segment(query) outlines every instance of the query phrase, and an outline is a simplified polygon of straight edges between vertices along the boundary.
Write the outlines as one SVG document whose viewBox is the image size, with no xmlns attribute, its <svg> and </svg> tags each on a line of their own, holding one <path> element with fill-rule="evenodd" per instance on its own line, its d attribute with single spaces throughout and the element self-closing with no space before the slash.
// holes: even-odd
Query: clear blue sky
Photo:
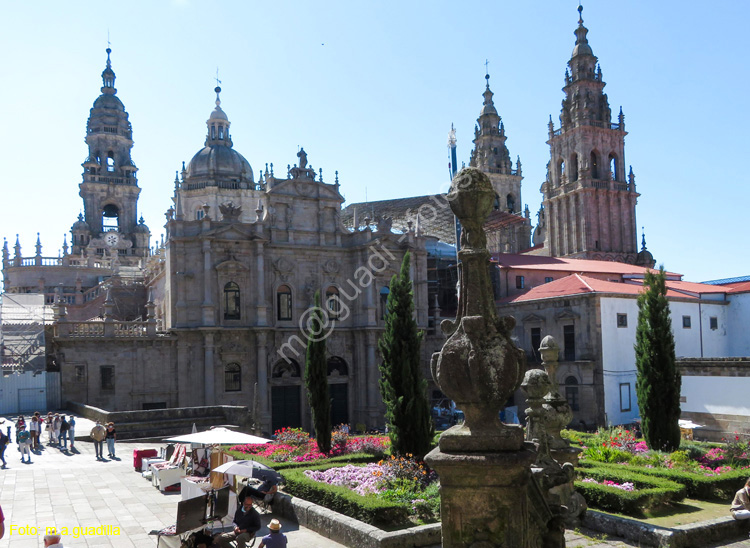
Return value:
<svg viewBox="0 0 750 548">
<path fill-rule="evenodd" d="M 547 124 L 550 113 L 557 126 L 565 67 L 573 47 L 577 0 L 368 2 L 144 1 L 9 2 L 1 1 L 0 66 L 0 155 L 3 209 L 0 232 L 12 245 L 19 232 L 24 256 L 33 255 L 36 232 L 41 232 L 44 256 L 55 256 L 83 204 L 77 192 L 87 151 L 84 141 L 86 119 L 100 88 L 109 31 L 118 93 L 130 115 L 135 143 L 133 154 L 142 191 L 138 209 L 158 239 L 172 192 L 175 171 L 204 145 L 205 121 L 213 107 L 216 67 L 222 82 L 222 106 L 231 120 L 234 144 L 257 171 L 273 161 L 277 176 L 296 160 L 297 146 L 305 146 L 311 164 L 331 183 L 336 169 L 348 203 L 438 192 L 448 185 L 447 135 L 452 122 L 457 129 L 459 161 L 468 161 L 474 124 L 481 106 L 486 58 L 497 108 L 504 120 L 511 157 L 520 156 L 523 164 L 523 200 L 536 215 L 548 157 Z M 744 2 L 620 1 L 586 1 L 583 12 L 591 46 L 600 61 L 613 113 L 622 105 L 626 116 L 626 164 L 632 165 L 641 197 L 637 208 L 638 228 L 645 226 L 648 245 L 658 262 L 694 281 L 750 274 L 750 259 L 745 238 L 750 140 L 747 118 L 749 5 Z"/>
</svg>

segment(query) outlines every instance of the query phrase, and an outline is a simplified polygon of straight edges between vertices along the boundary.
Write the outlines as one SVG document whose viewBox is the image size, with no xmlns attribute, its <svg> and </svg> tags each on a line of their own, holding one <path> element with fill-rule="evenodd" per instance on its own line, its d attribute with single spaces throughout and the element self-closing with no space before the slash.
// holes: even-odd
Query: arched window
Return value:
<svg viewBox="0 0 750 548">
<path fill-rule="evenodd" d="M 219 126 L 218 135 L 219 139 L 223 139 L 224 137 L 224 130 L 223 126 Z"/>
<path fill-rule="evenodd" d="M 512 194 L 508 194 L 506 198 L 506 204 L 508 212 L 513 213 L 515 210 L 515 200 Z"/>
<path fill-rule="evenodd" d="M 290 287 L 286 285 L 282 285 L 277 290 L 277 319 L 280 321 L 288 321 L 292 320 L 292 293 Z"/>
<path fill-rule="evenodd" d="M 327 360 L 327 375 L 333 375 L 348 376 L 348 367 L 345 360 L 339 357 L 333 356 Z"/>
<path fill-rule="evenodd" d="M 241 318 L 240 303 L 240 290 L 238 285 L 233 282 L 229 282 L 224 287 L 224 318 L 230 320 L 236 320 Z"/>
<path fill-rule="evenodd" d="M 617 162 L 617 156 L 612 152 L 609 156 L 609 165 L 610 175 L 612 180 L 617 180 L 618 167 Z"/>
<path fill-rule="evenodd" d="M 115 164 L 114 159 L 114 155 L 112 151 L 109 151 L 107 157 L 107 171 L 110 172 L 114 172 Z"/>
<path fill-rule="evenodd" d="M 286 377 L 297 378 L 301 377 L 301 370 L 297 361 L 293 359 L 289 359 L 289 361 L 283 360 L 277 362 L 272 371 L 272 378 L 282 378 Z"/>
<path fill-rule="evenodd" d="M 102 226 L 104 231 L 111 230 L 117 230 L 119 227 L 119 209 L 116 205 L 112 204 L 108 204 L 104 206 L 102 213 Z"/>
<path fill-rule="evenodd" d="M 202 207 L 199 207 L 195 212 L 195 219 L 197 220 L 201 220 L 204 216 L 204 211 Z"/>
<path fill-rule="evenodd" d="M 216 129 L 215 125 L 212 125 L 211 128 L 211 139 L 215 139 L 216 137 Z"/>
<path fill-rule="evenodd" d="M 379 296 L 380 294 L 381 314 L 381 319 L 384 320 L 387 312 L 387 302 L 390 291 L 389 286 L 384 286 L 380 291 Z"/>
<path fill-rule="evenodd" d="M 579 394 L 578 381 L 576 377 L 572 376 L 568 376 L 565 380 L 565 397 L 572 411 L 579 411 Z"/>
<path fill-rule="evenodd" d="M 558 179 L 560 183 L 562 183 L 564 178 L 565 178 L 565 164 L 564 160 L 560 159 L 558 162 Z"/>
<path fill-rule="evenodd" d="M 339 319 L 341 308 L 341 302 L 338 289 L 334 286 L 330 286 L 326 291 L 325 298 L 325 309 L 328 315 L 329 319 L 334 321 Z"/>
<path fill-rule="evenodd" d="M 598 157 L 595 151 L 592 151 L 590 157 L 590 171 L 592 179 L 599 179 L 600 177 L 599 172 Z"/>
<path fill-rule="evenodd" d="M 496 194 L 493 206 L 494 210 L 499 210 L 500 208 L 500 199 L 499 195 Z"/>
<path fill-rule="evenodd" d="M 225 388 L 225 392 L 241 391 L 241 366 L 237 363 L 230 363 L 225 366 L 224 376 Z"/>
<path fill-rule="evenodd" d="M 570 165 L 570 181 L 578 181 L 578 157 L 575 153 L 571 156 Z"/>
</svg>

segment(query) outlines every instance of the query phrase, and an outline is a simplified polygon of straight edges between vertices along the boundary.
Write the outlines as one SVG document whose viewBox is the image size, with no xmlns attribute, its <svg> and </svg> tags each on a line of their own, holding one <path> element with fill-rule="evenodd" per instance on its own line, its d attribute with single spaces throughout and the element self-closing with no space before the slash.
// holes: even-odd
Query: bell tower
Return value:
<svg viewBox="0 0 750 548">
<path fill-rule="evenodd" d="M 625 123 L 621 108 L 616 123 L 611 122 L 611 112 L 600 67 L 587 39 L 588 29 L 583 26 L 582 6 L 578 6 L 579 18 L 574 49 L 565 74 L 564 97 L 560 117 L 560 127 L 556 130 L 550 116 L 549 131 L 550 160 L 546 179 L 541 188 L 543 195 L 543 215 L 546 223 L 545 250 L 550 256 L 619 261 L 634 264 L 637 254 L 635 209 L 638 195 L 632 170 L 626 175 L 624 153 Z"/>
<path fill-rule="evenodd" d="M 485 77 L 486 81 L 486 88 L 483 94 L 484 99 L 483 106 L 475 126 L 474 148 L 470 158 L 470 166 L 478 168 L 488 175 L 496 194 L 495 205 L 494 209 L 518 214 L 522 211 L 521 192 L 521 184 L 522 180 L 520 158 L 514 170 L 509 151 L 505 143 L 507 139 L 503 122 L 494 105 L 493 98 L 494 93 L 490 90 L 489 81 L 490 77 L 488 72 Z"/>
<path fill-rule="evenodd" d="M 88 120 L 85 141 L 88 146 L 88 156 L 83 163 L 83 175 L 79 193 L 84 203 L 84 213 L 72 228 L 74 255 L 90 245 L 98 249 L 118 249 L 120 255 L 142 257 L 148 254 L 149 232 L 142 219 L 137 221 L 137 202 L 140 191 L 136 176 L 137 168 L 131 158 L 132 141 L 132 128 L 123 104 L 116 94 L 115 77 L 110 58 L 111 49 L 107 48 L 107 58 L 106 67 L 102 74 L 101 94 L 95 101 Z"/>
</svg>

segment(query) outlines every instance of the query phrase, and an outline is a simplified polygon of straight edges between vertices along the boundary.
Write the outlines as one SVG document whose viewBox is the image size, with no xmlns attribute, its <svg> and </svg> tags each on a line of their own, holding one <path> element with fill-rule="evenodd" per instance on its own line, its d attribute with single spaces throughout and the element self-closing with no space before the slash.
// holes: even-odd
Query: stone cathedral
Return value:
<svg viewBox="0 0 750 548">
<path fill-rule="evenodd" d="M 60 371 L 63 399 L 113 410 L 148 409 L 226 404 L 247 406 L 257 411 L 257 424 L 268 433 L 283 426 L 310 426 L 303 379 L 307 318 L 316 291 L 321 294 L 328 319 L 327 345 L 333 421 L 382 428 L 384 408 L 379 394 L 377 342 L 383 328 L 389 281 L 410 251 L 417 324 L 427 332 L 423 352 L 426 371 L 430 354 L 443 343 L 435 327 L 455 309 L 455 260 L 453 216 L 436 195 L 343 206 L 338 173 L 331 181 L 313 168 L 304 149 L 290 155 L 290 167 L 275 175 L 273 163 L 256 170 L 233 146 L 230 120 L 223 108 L 218 86 L 202 146 L 196 134 L 196 153 L 175 175 L 174 191 L 165 214 L 166 240 L 152 246 L 150 230 L 138 213 L 138 170 L 132 158 L 133 130 L 116 88 L 109 48 L 100 93 L 90 110 L 85 139 L 88 149 L 79 186 L 84 211 L 72 225 L 70 243 L 65 238 L 59 256 L 45 256 L 38 238 L 34 254 L 24 256 L 17 237 L 12 251 L 6 239 L 2 251 L 4 291 L 9 294 L 42 294 L 56 315 L 46 341 L 48 371 Z M 491 251 L 634 262 L 651 255 L 637 250 L 635 209 L 637 197 L 633 172 L 626 173 L 624 153 L 625 123 L 621 110 L 614 124 L 601 71 L 587 39 L 587 30 L 579 16 L 575 45 L 566 73 L 559 129 L 549 124 L 550 163 L 541 189 L 544 199 L 532 243 L 529 207 L 522 208 L 520 158 L 514 166 L 506 143 L 506 130 L 492 99 L 488 74 L 470 162 L 489 176 L 496 193 L 495 209 L 485 226 Z M 420 212 L 427 206 L 438 214 L 407 219 L 405 211 Z"/>
</svg>

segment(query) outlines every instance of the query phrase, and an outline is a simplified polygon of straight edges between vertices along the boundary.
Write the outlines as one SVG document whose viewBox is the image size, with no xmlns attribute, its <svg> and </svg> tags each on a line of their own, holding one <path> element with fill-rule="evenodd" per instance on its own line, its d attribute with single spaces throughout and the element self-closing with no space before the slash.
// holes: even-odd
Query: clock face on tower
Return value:
<svg viewBox="0 0 750 548">
<path fill-rule="evenodd" d="M 112 247 L 116 246 L 119 240 L 119 237 L 117 233 L 111 232 L 105 235 L 105 241 L 108 246 Z"/>
</svg>

